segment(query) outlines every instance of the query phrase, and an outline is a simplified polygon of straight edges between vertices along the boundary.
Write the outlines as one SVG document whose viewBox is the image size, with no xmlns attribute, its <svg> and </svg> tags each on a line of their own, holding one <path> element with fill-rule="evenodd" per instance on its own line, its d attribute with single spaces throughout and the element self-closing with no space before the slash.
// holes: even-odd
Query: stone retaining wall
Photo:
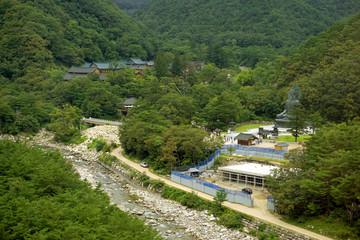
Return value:
<svg viewBox="0 0 360 240">
<path fill-rule="evenodd" d="M 267 224 L 272 226 L 278 235 L 280 239 L 299 240 L 312 240 L 313 238 L 291 231 L 281 228 L 277 226 L 272 225 L 268 223 L 258 219 L 252 220 L 252 221 L 244 219 L 242 222 L 244 226 L 244 232 L 249 231 L 245 229 L 259 229 L 259 226 L 263 224 Z"/>
<path fill-rule="evenodd" d="M 276 123 L 274 122 L 266 121 L 252 120 L 254 121 L 250 121 L 241 123 L 237 123 L 234 127 L 234 128 L 249 124 L 258 124 L 269 125 L 273 125 Z"/>
</svg>

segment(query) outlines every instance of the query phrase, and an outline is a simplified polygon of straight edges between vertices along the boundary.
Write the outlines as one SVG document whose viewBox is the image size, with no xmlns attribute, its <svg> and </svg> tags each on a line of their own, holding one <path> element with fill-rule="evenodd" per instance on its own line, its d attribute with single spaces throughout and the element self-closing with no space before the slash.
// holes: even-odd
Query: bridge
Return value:
<svg viewBox="0 0 360 240">
<path fill-rule="evenodd" d="M 83 122 L 91 124 L 100 125 L 109 125 L 118 126 L 122 125 L 122 122 L 115 121 L 111 121 L 102 119 L 93 118 L 89 117 L 90 118 L 83 118 Z"/>
</svg>

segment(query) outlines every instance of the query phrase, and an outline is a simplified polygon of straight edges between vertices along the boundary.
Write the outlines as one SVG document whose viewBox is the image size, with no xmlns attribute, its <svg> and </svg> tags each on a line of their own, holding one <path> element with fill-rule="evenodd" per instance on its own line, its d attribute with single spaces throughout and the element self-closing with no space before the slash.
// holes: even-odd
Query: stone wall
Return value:
<svg viewBox="0 0 360 240">
<path fill-rule="evenodd" d="M 280 239 L 303 240 L 309 240 L 314 239 L 307 236 L 291 231 L 272 225 L 271 226 L 273 227 L 275 231 L 278 235 Z M 243 223 L 245 232 L 249 232 L 250 229 L 259 229 L 259 226 L 265 224 L 270 225 L 269 223 L 257 219 L 251 220 L 243 219 L 242 223 Z"/>
<path fill-rule="evenodd" d="M 258 124 L 269 125 L 273 125 L 276 123 L 274 122 L 266 121 L 252 120 L 254 121 L 250 121 L 241 123 L 237 123 L 234 127 L 234 128 L 249 124 Z"/>
</svg>

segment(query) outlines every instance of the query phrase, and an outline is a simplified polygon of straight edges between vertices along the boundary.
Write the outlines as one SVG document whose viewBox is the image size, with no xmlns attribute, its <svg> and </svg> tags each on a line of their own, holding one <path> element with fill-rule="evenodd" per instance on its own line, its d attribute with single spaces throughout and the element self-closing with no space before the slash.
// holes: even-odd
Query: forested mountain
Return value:
<svg viewBox="0 0 360 240">
<path fill-rule="evenodd" d="M 136 11 L 142 9 L 148 4 L 154 0 L 112 0 L 118 7 L 126 13 L 130 15 L 131 15 Z"/>
<path fill-rule="evenodd" d="M 164 48 L 174 48 L 179 51 L 194 52 L 204 58 L 208 57 L 200 54 L 204 49 L 203 43 L 209 46 L 220 46 L 227 56 L 229 62 L 221 65 L 228 66 L 235 63 L 253 67 L 260 59 L 269 60 L 280 54 L 285 55 L 292 49 L 298 46 L 311 36 L 325 30 L 334 23 L 356 13 L 360 8 L 360 2 L 356 0 L 321 0 L 317 1 L 305 0 L 278 0 L 270 1 L 256 0 L 252 1 L 226 0 L 177 0 L 173 1 L 165 0 L 155 0 L 139 13 L 139 17 L 149 28 L 153 29 L 169 42 L 165 44 Z"/>
<path fill-rule="evenodd" d="M 34 73 L 38 69 L 48 69 L 57 64 L 69 66 L 80 64 L 86 61 L 107 61 L 136 56 L 146 59 L 152 59 L 155 53 L 154 38 L 143 24 L 129 17 L 115 6 L 110 0 L 87 0 L 71 1 L 49 0 L 34 0 L 20 1 L 2 0 L 0 4 L 0 75 L 10 79 L 22 76 L 28 72 Z"/>
<path fill-rule="evenodd" d="M 352 18 L 345 24 L 339 23 L 334 25 L 329 31 L 321 33 L 318 37 L 310 38 L 307 42 L 287 59 L 283 59 L 279 60 L 278 65 L 274 64 L 272 68 L 274 74 L 271 78 L 275 81 L 279 90 L 283 89 L 287 89 L 290 84 L 295 83 L 299 86 L 302 92 L 302 104 L 311 112 L 319 111 L 326 120 L 339 123 L 347 121 L 360 116 L 360 72 L 358 67 L 360 60 L 360 13 Z"/>
</svg>

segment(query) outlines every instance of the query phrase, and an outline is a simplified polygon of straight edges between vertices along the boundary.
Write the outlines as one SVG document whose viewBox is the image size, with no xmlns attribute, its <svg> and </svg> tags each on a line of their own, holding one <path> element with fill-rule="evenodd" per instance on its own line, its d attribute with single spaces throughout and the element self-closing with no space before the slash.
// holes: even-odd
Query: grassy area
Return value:
<svg viewBox="0 0 360 240">
<path fill-rule="evenodd" d="M 264 126 L 264 124 L 245 124 L 247 125 L 240 126 L 235 128 L 235 131 L 240 133 L 241 132 L 247 132 L 249 128 L 250 129 L 259 128 L 260 126 Z M 221 134 L 225 134 L 228 132 L 221 132 Z"/>
<path fill-rule="evenodd" d="M 295 142 L 295 137 L 291 135 L 281 135 L 283 136 L 279 136 L 279 138 L 276 138 L 275 141 L 293 142 Z M 299 136 L 297 140 L 299 142 L 303 142 L 307 140 L 312 136 L 309 135 L 301 135 L 303 136 Z"/>
<path fill-rule="evenodd" d="M 359 239 L 354 231 L 354 230 L 344 223 L 347 220 L 339 219 L 332 217 L 319 216 L 317 217 L 295 220 L 287 218 L 280 219 L 291 224 L 302 228 L 307 229 L 313 232 L 327 236 L 328 236 L 334 239 Z"/>
</svg>

